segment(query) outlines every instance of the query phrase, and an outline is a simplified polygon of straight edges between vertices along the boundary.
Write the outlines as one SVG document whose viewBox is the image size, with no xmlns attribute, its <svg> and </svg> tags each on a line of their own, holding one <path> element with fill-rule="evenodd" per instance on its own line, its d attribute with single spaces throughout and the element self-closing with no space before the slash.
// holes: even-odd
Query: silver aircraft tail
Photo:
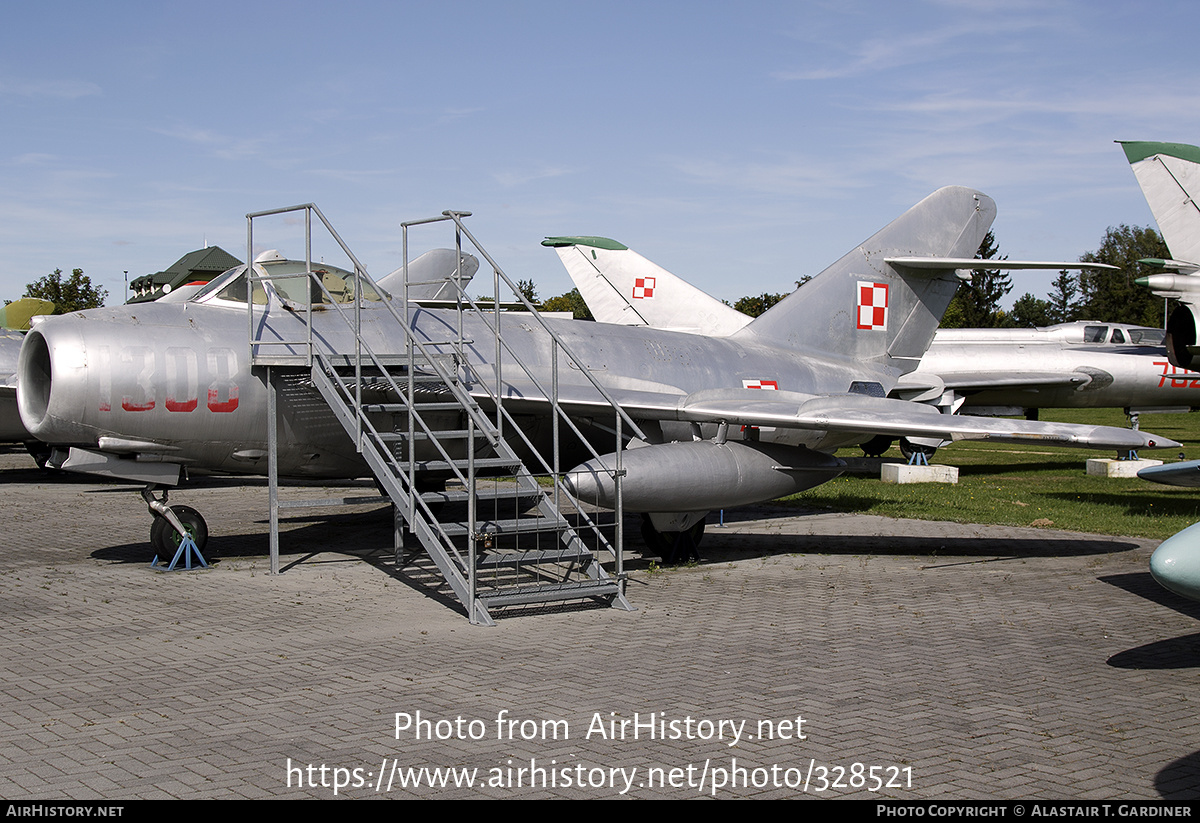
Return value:
<svg viewBox="0 0 1200 823">
<path fill-rule="evenodd" d="M 1186 144 L 1136 141 L 1118 141 L 1123 149 L 1166 243 L 1174 260 L 1164 261 L 1165 267 L 1194 272 L 1200 270 L 1200 208 L 1194 198 L 1200 198 L 1200 148 Z"/>
<path fill-rule="evenodd" d="M 411 261 L 408 266 L 409 299 L 428 305 L 442 303 L 453 304 L 459 296 L 459 289 L 465 288 L 478 270 L 479 262 L 475 256 L 463 253 L 460 259 L 453 249 L 432 249 Z M 395 298 L 404 293 L 405 270 L 401 267 L 379 279 L 378 285 Z M 457 287 L 454 282 L 456 277 L 459 281 Z"/>
<path fill-rule="evenodd" d="M 555 249 L 593 316 L 599 322 L 633 326 L 647 326 L 660 329 L 718 337 L 727 336 L 748 324 L 751 318 L 716 299 L 615 240 L 601 237 L 548 237 L 541 244 Z"/>
<path fill-rule="evenodd" d="M 732 338 L 784 346 L 799 352 L 818 352 L 911 372 L 929 345 L 942 316 L 961 281 L 954 270 L 979 267 L 980 261 L 973 259 L 997 212 L 993 199 L 977 191 L 961 187 L 940 188 L 738 332 Z"/>
<path fill-rule="evenodd" d="M 1186 144 L 1136 141 L 1117 141 L 1122 146 L 1173 259 L 1143 261 L 1176 272 L 1172 274 L 1154 274 L 1138 278 L 1135 282 L 1149 288 L 1156 295 L 1181 300 L 1168 319 L 1166 344 L 1169 362 L 1178 368 L 1194 369 L 1200 359 L 1200 347 L 1197 342 L 1200 325 L 1200 209 L 1193 197 L 1200 196 L 1200 148 Z"/>
</svg>

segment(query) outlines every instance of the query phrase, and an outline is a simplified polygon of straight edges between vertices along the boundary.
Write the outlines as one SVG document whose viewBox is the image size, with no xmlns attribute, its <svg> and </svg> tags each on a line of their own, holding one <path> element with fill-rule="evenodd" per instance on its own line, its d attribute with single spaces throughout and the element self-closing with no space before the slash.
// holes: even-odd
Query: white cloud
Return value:
<svg viewBox="0 0 1200 823">
<path fill-rule="evenodd" d="M 267 138 L 261 137 L 254 138 L 238 137 L 205 129 L 180 125 L 175 127 L 165 129 L 157 128 L 151 130 L 157 133 L 202 147 L 221 159 L 233 160 L 256 156 L 262 153 L 264 145 L 269 142 Z"/>
<path fill-rule="evenodd" d="M 564 167 L 542 167 L 531 169 L 513 169 L 495 172 L 491 175 L 496 182 L 505 187 L 511 187 L 523 185 L 536 180 L 557 177 L 573 173 L 572 169 Z"/>
<path fill-rule="evenodd" d="M 17 96 L 29 98 L 75 99 L 83 97 L 102 95 L 101 87 L 91 81 L 67 80 L 30 80 L 9 78 L 0 80 L 0 96 Z"/>
</svg>

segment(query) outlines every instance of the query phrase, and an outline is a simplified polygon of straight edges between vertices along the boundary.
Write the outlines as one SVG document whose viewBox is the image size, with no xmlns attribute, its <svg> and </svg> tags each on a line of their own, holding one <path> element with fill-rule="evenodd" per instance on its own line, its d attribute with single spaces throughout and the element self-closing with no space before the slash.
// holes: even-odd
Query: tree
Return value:
<svg viewBox="0 0 1200 823">
<path fill-rule="evenodd" d="M 1008 327 L 1031 328 L 1048 326 L 1054 322 L 1051 318 L 1052 307 L 1050 302 L 1036 297 L 1032 293 L 1027 293 L 1014 302 L 1012 309 L 1004 318 L 1004 325 Z"/>
<path fill-rule="evenodd" d="M 592 314 L 577 287 L 565 294 L 549 298 L 542 303 L 541 310 L 546 311 L 572 312 L 575 320 L 594 320 Z"/>
<path fill-rule="evenodd" d="M 1005 314 L 1000 308 L 1000 301 L 1013 289 L 1010 277 L 999 270 L 973 271 L 971 280 L 960 285 L 942 320 L 941 326 L 947 328 L 997 328 L 1003 322 Z M 993 233 L 989 230 L 974 257 L 985 260 L 998 259 L 1003 260 L 1007 257 L 995 258 L 998 251 Z"/>
<path fill-rule="evenodd" d="M 1053 282 L 1054 289 L 1049 296 L 1050 314 L 1051 323 L 1065 323 L 1081 319 L 1076 298 L 1079 292 L 1078 274 L 1062 269 L 1058 276 Z"/>
<path fill-rule="evenodd" d="M 58 269 L 34 282 L 27 285 L 24 297 L 29 297 L 48 300 L 55 304 L 55 314 L 62 314 L 103 306 L 108 296 L 108 290 L 102 287 L 93 286 L 90 280 L 80 268 L 74 268 L 69 278 L 64 283 L 62 270 Z"/>
<path fill-rule="evenodd" d="M 1135 278 L 1151 272 L 1150 268 L 1138 263 L 1143 258 L 1170 258 L 1167 246 L 1153 227 L 1133 227 L 1123 224 L 1116 227 L 1109 227 L 1099 249 L 1081 256 L 1079 261 L 1104 263 L 1118 267 L 1120 271 L 1083 271 L 1080 275 L 1082 314 L 1085 319 L 1107 322 L 1119 322 L 1156 327 L 1163 327 L 1163 300 L 1134 282 Z"/>
<path fill-rule="evenodd" d="M 733 306 L 736 310 L 752 317 L 758 317 L 783 299 L 788 294 L 778 293 L 764 293 L 757 296 L 745 296 L 736 301 Z"/>
</svg>

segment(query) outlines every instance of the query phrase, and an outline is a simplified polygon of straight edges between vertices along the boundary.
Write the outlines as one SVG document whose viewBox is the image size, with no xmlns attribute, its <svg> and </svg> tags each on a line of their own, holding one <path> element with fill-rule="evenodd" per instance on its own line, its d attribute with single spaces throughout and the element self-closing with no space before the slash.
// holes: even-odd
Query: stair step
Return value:
<svg viewBox="0 0 1200 823">
<path fill-rule="evenodd" d="M 596 597 L 616 597 L 619 593 L 619 586 L 616 580 L 602 581 L 593 581 L 589 580 L 572 583 L 547 584 L 503 590 L 492 593 L 479 593 L 477 597 L 489 607 L 560 601 Z"/>
<path fill-rule="evenodd" d="M 477 501 L 502 501 L 506 500 L 521 501 L 531 501 L 541 497 L 541 491 L 537 489 L 521 489 L 514 487 L 506 488 L 491 488 L 477 489 L 474 496 Z M 470 492 L 466 489 L 452 489 L 422 493 L 421 498 L 427 503 L 443 503 L 447 504 L 467 502 L 471 496 Z"/>
<path fill-rule="evenodd" d="M 488 439 L 487 433 L 479 429 L 469 430 L 462 429 L 460 430 L 433 430 L 433 438 L 439 440 L 467 439 L 469 437 L 476 439 Z M 380 432 L 377 436 L 381 442 L 400 442 L 407 441 L 410 435 L 406 432 Z M 412 434 L 413 440 L 430 440 L 430 435 L 423 431 L 417 431 Z"/>
<path fill-rule="evenodd" d="M 501 536 L 547 532 L 559 532 L 571 525 L 563 518 L 549 518 L 529 517 L 504 520 L 477 521 L 476 526 L 477 532 Z M 464 536 L 469 534 L 469 524 L 465 522 L 441 522 L 441 527 L 449 537 Z"/>
<path fill-rule="evenodd" d="M 443 460 L 415 461 L 415 467 L 417 471 L 447 471 L 452 468 L 467 469 L 469 461 L 465 458 L 448 462 Z M 518 458 L 494 457 L 496 458 L 477 458 L 473 461 L 475 470 L 497 468 L 517 469 L 521 464 Z"/>
<path fill-rule="evenodd" d="M 363 374 L 362 383 L 364 387 L 386 386 L 390 388 L 393 382 L 403 392 L 409 381 L 408 375 L 402 374 L 389 374 L 391 380 L 380 374 Z M 412 376 L 412 383 L 417 386 L 440 385 L 446 385 L 447 381 L 436 374 L 417 374 Z M 354 375 L 338 375 L 336 379 L 347 389 L 354 389 L 356 382 Z"/>
<path fill-rule="evenodd" d="M 553 550 L 498 552 L 490 553 L 478 559 L 476 564 L 478 569 L 488 569 L 569 562 L 581 560 L 591 561 L 592 555 L 584 549 L 561 548 Z"/>
<path fill-rule="evenodd" d="M 412 407 L 419 413 L 435 411 L 466 411 L 465 407 L 457 401 L 434 401 L 430 402 L 415 402 Z M 364 408 L 369 411 L 377 410 L 381 412 L 404 413 L 410 410 L 403 404 L 378 404 Z"/>
</svg>

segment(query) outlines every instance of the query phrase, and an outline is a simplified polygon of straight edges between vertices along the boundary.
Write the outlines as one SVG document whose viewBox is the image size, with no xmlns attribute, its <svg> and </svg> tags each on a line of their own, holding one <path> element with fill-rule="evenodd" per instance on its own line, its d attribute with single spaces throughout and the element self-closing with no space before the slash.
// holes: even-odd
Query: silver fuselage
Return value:
<svg viewBox="0 0 1200 823">
<path fill-rule="evenodd" d="M 28 335 L 21 356 L 20 414 L 33 434 L 47 443 L 137 454 L 139 460 L 158 460 L 218 472 L 262 473 L 266 471 L 267 397 L 262 367 L 251 368 L 246 305 L 211 299 L 204 302 L 158 303 L 98 309 L 46 320 Z M 779 389 L 809 395 L 845 393 L 854 379 L 877 382 L 887 392 L 897 375 L 861 364 L 805 357 L 773 347 L 678 333 L 578 321 L 546 319 L 564 342 L 606 389 L 621 389 L 628 400 L 644 392 L 656 408 L 647 414 L 661 438 L 673 439 L 671 416 L 662 412 L 662 396 L 683 397 L 704 389 L 742 388 L 746 381 L 774 381 Z M 363 475 L 366 467 L 303 369 L 287 369 L 280 400 L 281 433 L 279 472 L 288 476 L 330 477 Z M 515 356 L 540 374 L 551 374 L 552 343 L 541 327 L 524 314 L 500 313 L 507 349 L 499 356 L 505 400 L 533 415 L 546 398 L 509 366 Z M 304 317 L 272 300 L 269 305 L 253 307 L 256 337 L 263 340 L 304 340 Z M 362 338 L 375 353 L 403 352 L 402 336 L 381 303 L 363 305 Z M 327 351 L 354 352 L 354 336 L 343 319 L 332 310 L 313 314 L 313 336 Z M 557 380 L 560 400 L 583 407 L 600 400 L 592 384 L 560 354 Z M 451 311 L 414 308 L 409 323 L 425 341 L 445 341 L 455 333 L 456 314 Z M 792 443 L 827 450 L 861 438 L 798 430 Z M 495 375 L 496 352 L 471 345 L 466 352 L 478 374 Z M 467 340 L 491 339 L 474 325 L 493 322 L 488 315 L 464 316 Z M 271 354 L 304 354 L 304 345 L 271 346 Z M 678 434 L 688 440 L 689 425 L 679 423 Z M 433 345 L 433 351 L 449 352 L 449 346 Z"/>
<path fill-rule="evenodd" d="M 1106 408 L 1151 409 L 1200 407 L 1200 374 L 1171 366 L 1165 348 L 1144 341 L 1161 341 L 1162 331 L 1112 324 L 1082 322 L 1036 329 L 982 329 L 940 330 L 910 380 L 939 379 L 964 398 L 963 411 L 981 408 Z"/>
</svg>

